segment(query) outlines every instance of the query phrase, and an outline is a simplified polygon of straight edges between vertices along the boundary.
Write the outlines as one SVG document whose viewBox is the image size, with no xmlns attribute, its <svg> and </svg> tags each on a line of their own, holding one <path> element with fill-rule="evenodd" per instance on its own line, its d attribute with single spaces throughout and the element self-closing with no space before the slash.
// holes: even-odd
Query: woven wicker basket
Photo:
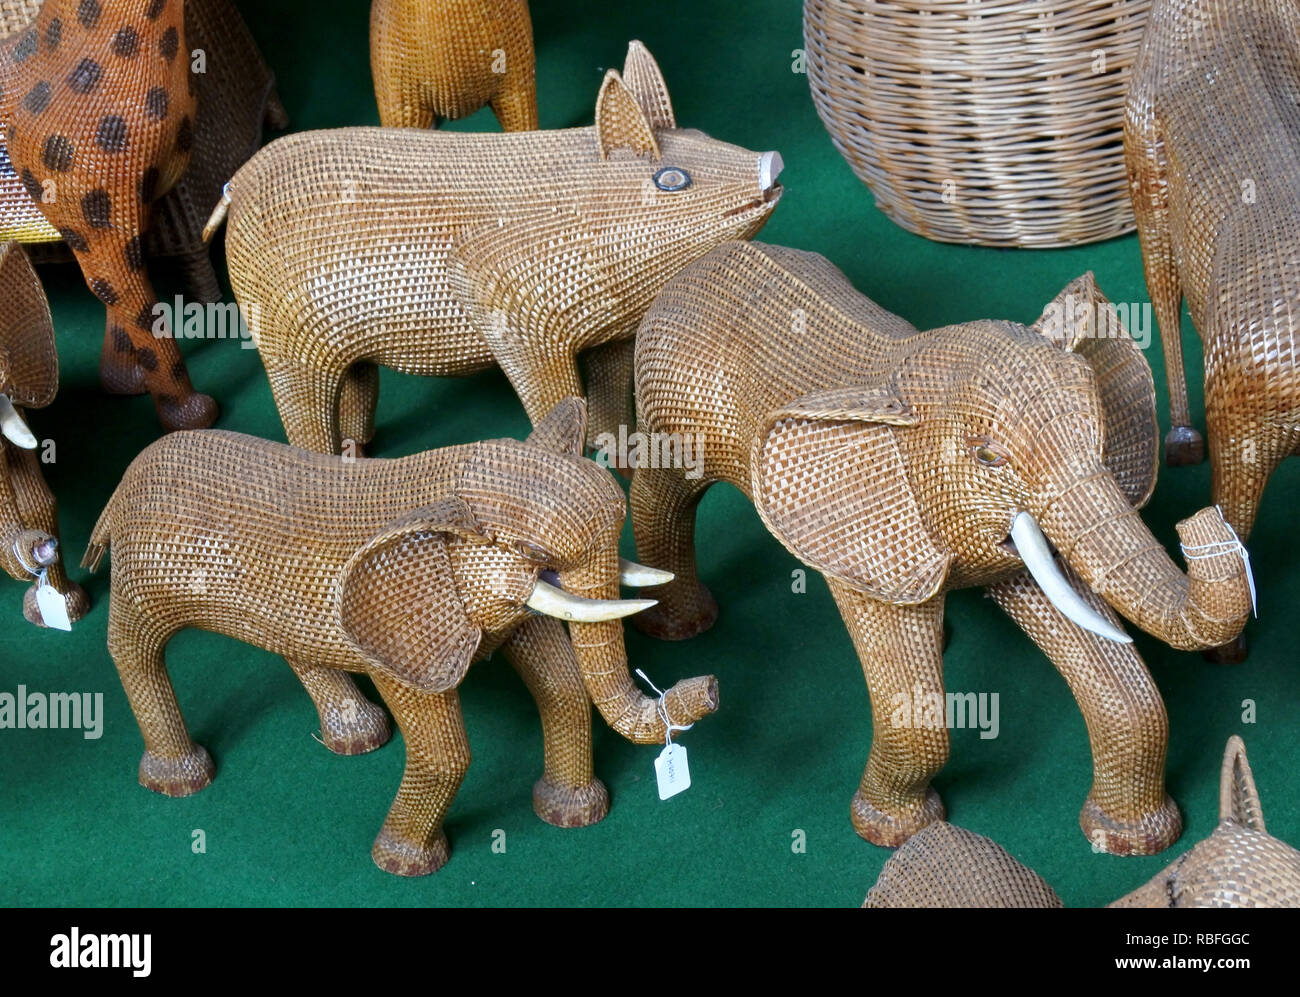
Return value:
<svg viewBox="0 0 1300 997">
<path fill-rule="evenodd" d="M 1122 151 L 1123 107 L 1129 76 L 1151 0 L 805 0 L 804 37 L 813 100 L 839 151 L 873 192 L 879 208 L 904 228 L 935 240 L 1001 246 L 1061 246 L 1115 237 L 1133 229 Z"/>
</svg>

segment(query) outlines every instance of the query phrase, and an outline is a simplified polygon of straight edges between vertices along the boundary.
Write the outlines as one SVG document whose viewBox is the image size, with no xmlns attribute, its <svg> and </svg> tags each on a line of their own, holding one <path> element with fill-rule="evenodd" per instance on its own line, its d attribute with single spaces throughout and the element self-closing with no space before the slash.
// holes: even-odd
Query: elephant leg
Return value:
<svg viewBox="0 0 1300 997">
<path fill-rule="evenodd" d="M 541 720 L 544 751 L 544 770 L 533 791 L 534 810 L 543 821 L 559 827 L 581 827 L 596 823 L 609 813 L 609 797 L 605 785 L 593 774 L 591 704 L 569 637 L 562 623 L 552 618 L 534 617 L 518 628 L 503 648 L 506 657 L 524 681 L 537 704 Z"/>
<path fill-rule="evenodd" d="M 712 482 L 703 478 L 690 479 L 678 468 L 640 468 L 635 472 L 630 492 L 630 500 L 636 549 L 642 564 L 674 572 L 674 580 L 664 585 L 643 589 L 639 595 L 658 600 L 658 605 L 631 617 L 630 621 L 643 632 L 661 639 L 680 640 L 694 636 L 710 628 L 716 620 L 718 612 L 716 601 L 697 576 L 694 535 L 698 503 Z"/>
<path fill-rule="evenodd" d="M 386 713 L 363 696 L 350 675 L 337 669 L 303 664 L 290 660 L 289 664 L 310 696 L 319 714 L 323 742 L 330 751 L 343 755 L 363 754 L 381 747 L 391 738 L 391 730 Z"/>
<path fill-rule="evenodd" d="M 596 449 L 596 440 L 603 435 L 618 436 L 620 426 L 627 427 L 625 432 L 631 433 L 636 425 L 633 397 L 633 367 L 635 339 L 626 339 L 611 342 L 591 349 L 582 354 L 587 394 L 588 414 L 587 446 Z"/>
<path fill-rule="evenodd" d="M 8 466 L 10 482 L 23 526 L 58 537 L 57 501 L 44 479 L 39 456 L 41 449 L 29 450 L 15 446 L 6 440 L 3 445 L 5 451 L 3 464 Z M 47 571 L 46 580 L 63 598 L 69 621 L 74 622 L 84 617 L 89 609 L 89 599 L 82 587 L 68 580 L 64 560 L 61 555 Z M 37 587 L 35 583 L 25 592 L 23 608 L 25 619 L 38 626 L 43 626 L 36 599 Z"/>
<path fill-rule="evenodd" d="M 406 747 L 406 764 L 399 790 L 372 848 L 372 858 L 381 869 L 398 875 L 417 876 L 433 873 L 446 862 L 450 849 L 441 825 L 470 765 L 470 752 L 457 692 L 433 693 L 419 691 L 377 671 L 370 673 L 402 733 Z"/>
<path fill-rule="evenodd" d="M 263 355 L 264 361 L 275 402 L 290 444 L 317 452 L 336 455 L 341 453 L 340 400 L 344 376 L 344 370 L 319 370 L 293 360 L 280 360 Z"/>
<path fill-rule="evenodd" d="M 1133 645 L 1111 641 L 1078 627 L 1057 610 L 1026 571 L 988 588 L 992 597 L 1044 652 L 1065 679 L 1083 714 L 1089 737 L 1093 761 L 1093 782 L 1080 816 L 1080 825 L 1086 837 L 1102 850 L 1114 854 L 1152 855 L 1170 846 L 1182 832 L 1182 820 L 1176 805 L 1165 791 L 1164 776 L 1168 737 L 1168 720 L 1160 693 Z M 1061 567 L 1083 599 L 1097 612 L 1118 627 L 1121 621 L 1109 605 L 1062 563 Z"/>
<path fill-rule="evenodd" d="M 515 79 L 507 82 L 500 92 L 491 100 L 491 107 L 503 130 L 503 132 L 537 130 L 539 126 L 535 81 L 524 79 Z"/>
<path fill-rule="evenodd" d="M 139 784 L 158 793 L 175 797 L 191 795 L 206 787 L 213 779 L 214 767 L 208 752 L 191 740 L 165 667 L 164 648 L 172 633 L 157 630 L 139 613 L 129 608 L 130 600 L 118 590 L 111 597 L 108 627 L 108 648 L 144 739 L 145 749 L 139 767 Z"/>
<path fill-rule="evenodd" d="M 868 841 L 887 847 L 897 847 L 922 828 L 945 817 L 944 805 L 930 783 L 949 758 L 941 651 L 944 601 L 942 594 L 914 607 L 885 605 L 828 577 L 827 583 L 845 621 L 866 677 L 872 712 L 872 744 L 862 779 L 851 805 L 851 819 L 856 832 Z M 931 708 L 937 702 L 938 718 Z"/>
<path fill-rule="evenodd" d="M 379 373 L 377 364 L 363 362 L 354 364 L 349 368 L 343 379 L 339 402 L 341 438 L 343 442 L 351 441 L 353 456 L 363 456 L 361 448 L 372 441 L 375 433 L 375 415 L 377 407 L 379 388 Z"/>
<path fill-rule="evenodd" d="M 222 300 L 223 292 L 216 272 L 212 264 L 207 245 L 201 244 L 197 247 L 175 257 L 190 298 L 195 301 L 205 303 L 215 303 Z"/>
</svg>

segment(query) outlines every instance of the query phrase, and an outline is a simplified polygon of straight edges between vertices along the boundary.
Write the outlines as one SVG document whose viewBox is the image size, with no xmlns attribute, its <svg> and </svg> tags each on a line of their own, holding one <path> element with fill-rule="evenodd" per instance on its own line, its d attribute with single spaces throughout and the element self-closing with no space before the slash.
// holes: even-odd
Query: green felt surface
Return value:
<svg viewBox="0 0 1300 997">
<path fill-rule="evenodd" d="M 169 647 L 171 674 L 192 733 L 215 757 L 218 778 L 191 799 L 163 799 L 136 784 L 141 741 L 105 647 L 108 571 L 86 579 L 95 609 L 71 634 L 41 632 L 20 620 L 21 584 L 0 577 L 0 691 L 102 691 L 107 715 L 102 739 L 86 741 L 78 731 L 0 730 L 0 903 L 33 905 L 858 905 L 889 853 L 857 838 L 847 816 L 871 734 L 867 693 L 849 639 L 820 577 L 811 573 L 805 595 L 792 592 L 793 559 L 771 538 L 740 493 L 722 486 L 707 494 L 700 513 L 701 574 L 722 607 L 716 627 L 687 643 L 661 643 L 630 632 L 632 660 L 663 686 L 686 674 L 717 674 L 722 708 L 686 735 L 694 787 L 666 804 L 656 799 L 652 748 L 631 746 L 596 723 L 596 768 L 611 790 L 612 813 L 598 826 L 556 830 L 533 816 L 529 790 L 542 769 L 538 717 L 521 683 L 500 657 L 475 665 L 461 691 L 475 759 L 446 824 L 453 857 L 437 875 L 408 881 L 378 871 L 368 853 L 403 770 L 401 738 L 367 757 L 337 758 L 312 739 L 318 723 L 308 698 L 282 660 L 215 634 L 184 632 Z M 984 741 L 972 730 L 953 731 L 951 761 L 935 781 L 954 822 L 990 836 L 1040 872 L 1071 906 L 1098 906 L 1137 886 L 1214 827 L 1220 755 L 1229 734 L 1245 737 L 1272 833 L 1300 844 L 1296 774 L 1300 685 L 1292 643 L 1300 573 L 1292 563 L 1297 467 L 1284 467 L 1272 480 L 1251 545 L 1261 604 L 1246 665 L 1217 667 L 1138 635 L 1138 646 L 1164 694 L 1172 722 L 1167 785 L 1187 819 L 1183 839 L 1161 856 L 1128 859 L 1093 853 L 1076 822 L 1091 776 L 1085 727 L 1065 684 L 1034 645 L 977 590 L 949 597 L 948 689 L 1000 694 L 1000 736 Z M 984 317 L 1030 321 L 1068 280 L 1091 268 L 1112 301 L 1146 301 L 1136 236 L 1065 251 L 1004 251 L 930 243 L 889 223 L 831 145 L 791 56 L 803 44 L 797 0 L 666 0 L 653 4 L 542 0 L 533 4 L 542 127 L 588 125 L 604 68 L 621 66 L 628 38 L 644 39 L 663 67 L 680 123 L 755 150 L 781 150 L 787 194 L 760 238 L 824 253 L 866 294 L 923 328 Z M 104 397 L 95 377 L 104 313 L 71 265 L 44 268 L 64 368 L 57 402 L 30 419 L 39 437 L 57 440 L 57 460 L 46 473 L 61 502 L 65 550 L 75 566 L 97 515 L 130 459 L 159 433 L 149 400 Z M 242 4 L 297 129 L 377 122 L 368 67 L 366 2 Z M 419 379 L 383 372 L 376 455 L 389 456 L 492 436 L 525 436 L 527 419 L 499 372 L 458 380 Z M 221 428 L 284 439 L 257 354 L 229 341 L 184 344 L 195 383 L 222 402 Z M 1175 545 L 1174 522 L 1209 502 L 1209 466 L 1163 470 L 1146 518 L 1162 541 Z M 1199 422 L 1200 347 L 1189 324 L 1183 329 Z M 1149 351 L 1167 429 L 1162 361 L 1155 339 Z M 488 111 L 454 127 L 496 129 Z M 1242 724 L 1242 701 L 1257 703 L 1258 723 Z M 206 854 L 191 851 L 193 830 L 205 831 Z M 492 850 L 496 830 L 504 831 L 505 853 Z M 792 851 L 796 831 L 804 831 L 806 851 Z"/>
</svg>

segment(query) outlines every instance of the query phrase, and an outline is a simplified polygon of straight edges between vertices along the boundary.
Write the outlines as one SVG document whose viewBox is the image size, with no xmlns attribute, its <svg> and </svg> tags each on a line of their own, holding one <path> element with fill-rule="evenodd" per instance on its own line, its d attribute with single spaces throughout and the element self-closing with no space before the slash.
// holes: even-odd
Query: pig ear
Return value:
<svg viewBox="0 0 1300 997">
<path fill-rule="evenodd" d="M 610 69 L 605 76 L 596 104 L 596 132 L 601 158 L 606 160 L 614 149 L 628 148 L 637 155 L 659 160 L 661 153 L 650 122 L 638 101 L 616 70 Z"/>
<path fill-rule="evenodd" d="M 1219 821 L 1229 820 L 1266 834 L 1265 824 L 1258 792 L 1242 739 L 1235 735 L 1228 740 L 1221 772 Z"/>
<path fill-rule="evenodd" d="M 0 244 L 0 392 L 10 395 L 15 403 L 25 408 L 39 408 L 49 404 L 57 391 L 58 364 L 51 313 L 43 287 L 22 247 L 15 242 Z"/>
<path fill-rule="evenodd" d="M 560 402 L 536 425 L 526 441 L 554 454 L 583 456 L 587 421 L 587 409 L 585 401 L 576 397 L 569 397 Z"/>
<path fill-rule="evenodd" d="M 624 81 L 645 113 L 654 130 L 677 128 L 675 118 L 665 81 L 657 63 L 649 51 L 639 40 L 630 42 L 623 72 Z"/>
</svg>

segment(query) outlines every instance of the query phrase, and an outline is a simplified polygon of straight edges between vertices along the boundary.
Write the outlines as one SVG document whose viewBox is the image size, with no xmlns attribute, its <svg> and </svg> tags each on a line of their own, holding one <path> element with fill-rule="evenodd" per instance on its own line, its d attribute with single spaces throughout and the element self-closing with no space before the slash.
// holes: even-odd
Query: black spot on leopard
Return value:
<svg viewBox="0 0 1300 997">
<path fill-rule="evenodd" d="M 78 20 L 86 29 L 91 30 L 97 25 L 102 12 L 99 0 L 80 0 L 77 14 Z"/>
<path fill-rule="evenodd" d="M 52 89 L 49 83 L 45 81 L 40 81 L 32 88 L 23 100 L 23 106 L 26 110 L 34 115 L 39 115 L 48 107 L 51 99 Z"/>
<path fill-rule="evenodd" d="M 144 347 L 138 350 L 136 355 L 138 362 L 143 369 L 150 372 L 154 371 L 158 365 L 158 360 L 156 352 L 152 348 Z"/>
<path fill-rule="evenodd" d="M 21 175 L 21 179 L 30 197 L 37 202 L 41 201 L 44 193 L 43 188 L 40 182 L 29 169 L 23 168 Z"/>
<path fill-rule="evenodd" d="M 85 252 L 89 250 L 89 246 L 87 241 L 83 235 L 76 229 L 65 227 L 58 230 L 65 243 L 75 252 Z"/>
<path fill-rule="evenodd" d="M 193 148 L 194 142 L 194 130 L 191 118 L 187 115 L 182 120 L 178 128 L 176 143 L 177 149 L 182 152 L 188 152 Z"/>
<path fill-rule="evenodd" d="M 179 36 L 176 27 L 173 26 L 166 29 L 159 38 L 158 47 L 159 52 L 167 61 L 171 61 L 177 53 L 179 46 Z"/>
<path fill-rule="evenodd" d="M 130 58 L 137 54 L 139 47 L 139 36 L 133 27 L 128 25 L 118 29 L 114 36 L 111 47 L 113 54 L 121 58 Z"/>
<path fill-rule="evenodd" d="M 111 198 L 106 190 L 100 189 L 85 194 L 81 201 L 82 212 L 88 224 L 95 229 L 101 229 L 110 227 L 111 221 Z"/>
<path fill-rule="evenodd" d="M 166 0 L 151 0 L 151 1 L 145 12 L 145 16 L 150 20 L 156 20 L 160 16 L 164 9 L 166 4 Z"/>
<path fill-rule="evenodd" d="M 152 165 L 143 174 L 138 185 L 138 194 L 141 201 L 146 204 L 152 203 L 156 196 L 160 180 L 160 173 L 158 167 Z"/>
<path fill-rule="evenodd" d="M 90 283 L 91 289 L 100 300 L 106 304 L 113 305 L 117 303 L 119 297 L 116 291 L 108 281 L 102 278 L 94 278 Z"/>
<path fill-rule="evenodd" d="M 97 128 L 95 140 L 98 146 L 108 152 L 113 153 L 121 152 L 127 147 L 128 127 L 124 118 L 118 115 L 107 115 L 101 119 Z"/>
<path fill-rule="evenodd" d="M 137 234 L 128 241 L 124 250 L 125 259 L 129 269 L 136 271 L 143 269 L 145 263 L 141 236 Z"/>
<path fill-rule="evenodd" d="M 58 172 L 66 172 L 71 166 L 75 150 L 71 141 L 65 136 L 58 134 L 52 134 L 47 137 L 43 146 L 42 155 L 42 161 L 48 169 Z"/>
<path fill-rule="evenodd" d="M 14 63 L 20 63 L 37 53 L 38 39 L 35 30 L 30 30 L 16 43 L 11 52 L 11 58 Z"/>
<path fill-rule="evenodd" d="M 68 77 L 67 82 L 69 88 L 79 95 L 85 95 L 91 93 L 97 86 L 102 76 L 102 66 L 89 56 L 81 60 Z"/>
<path fill-rule="evenodd" d="M 168 114 L 169 104 L 168 94 L 165 88 L 159 86 L 152 88 L 147 92 L 145 104 L 147 116 L 156 120 L 164 120 Z"/>
<path fill-rule="evenodd" d="M 57 49 L 62 39 L 62 23 L 60 18 L 54 18 L 47 26 L 45 36 L 45 41 L 48 49 L 52 51 Z"/>
</svg>

